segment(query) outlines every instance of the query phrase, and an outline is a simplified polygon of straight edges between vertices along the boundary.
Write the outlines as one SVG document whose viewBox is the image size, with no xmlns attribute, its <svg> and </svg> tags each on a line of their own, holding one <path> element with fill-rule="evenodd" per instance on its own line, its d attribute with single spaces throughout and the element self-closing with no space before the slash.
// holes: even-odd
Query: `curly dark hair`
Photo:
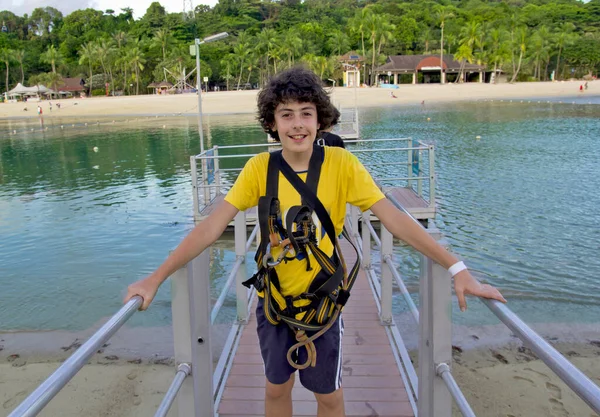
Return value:
<svg viewBox="0 0 600 417">
<path fill-rule="evenodd" d="M 277 132 L 272 130 L 275 120 L 275 110 L 279 104 L 294 101 L 305 103 L 312 103 L 316 106 L 318 122 L 320 126 L 320 131 L 326 130 L 337 124 L 340 114 L 330 100 L 329 96 L 323 87 L 322 82 L 314 72 L 301 67 L 293 67 L 282 72 L 273 77 L 263 89 L 258 93 L 258 119 L 264 131 L 276 140 L 280 140 Z"/>
</svg>

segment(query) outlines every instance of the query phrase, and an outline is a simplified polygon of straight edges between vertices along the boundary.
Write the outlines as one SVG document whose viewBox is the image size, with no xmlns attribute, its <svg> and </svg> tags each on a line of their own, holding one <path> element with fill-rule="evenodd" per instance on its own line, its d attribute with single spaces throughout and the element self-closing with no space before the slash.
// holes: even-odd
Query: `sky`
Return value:
<svg viewBox="0 0 600 417">
<path fill-rule="evenodd" d="M 61 11 L 64 16 L 75 10 L 80 9 L 93 8 L 99 10 L 113 9 L 117 15 L 121 8 L 128 7 L 133 8 L 135 20 L 142 17 L 153 0 L 0 0 L 0 11 L 4 10 L 8 10 L 21 17 L 26 13 L 30 14 L 35 8 L 51 6 Z M 158 0 L 161 4 L 169 12 L 179 12 L 183 11 L 183 0 Z M 191 0 L 194 7 L 200 4 L 214 6 L 219 0 Z"/>
</svg>

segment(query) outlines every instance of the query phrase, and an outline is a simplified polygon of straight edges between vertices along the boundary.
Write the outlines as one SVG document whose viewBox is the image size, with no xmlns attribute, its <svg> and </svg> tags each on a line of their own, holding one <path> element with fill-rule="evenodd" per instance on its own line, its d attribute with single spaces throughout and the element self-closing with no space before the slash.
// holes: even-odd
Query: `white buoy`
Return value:
<svg viewBox="0 0 600 417">
<path fill-rule="evenodd" d="M 34 130 L 32 127 L 31 131 L 33 132 Z"/>
<path fill-rule="evenodd" d="M 427 120 L 428 121 L 432 120 L 428 117 Z"/>
<path fill-rule="evenodd" d="M 96 146 L 94 146 L 93 149 L 93 151 L 97 153 L 99 150 L 100 149 Z"/>
<path fill-rule="evenodd" d="M 99 169 L 99 165 L 96 165 L 91 168 L 98 170 L 96 169 Z"/>
<path fill-rule="evenodd" d="M 86 128 L 88 125 L 87 121 L 85 124 Z"/>
<path fill-rule="evenodd" d="M 113 120 L 112 122 L 114 125 L 115 121 L 115 120 Z"/>
<path fill-rule="evenodd" d="M 13 133 L 16 134 L 18 132 L 15 130 L 13 130 Z"/>
<path fill-rule="evenodd" d="M 167 128 L 166 127 L 166 125 L 163 125 L 163 129 Z"/>
<path fill-rule="evenodd" d="M 481 137 L 482 136 L 478 135 L 476 137 L 477 140 L 481 139 Z"/>
<path fill-rule="evenodd" d="M 61 125 L 60 128 L 63 129 L 64 127 L 65 126 Z"/>
<path fill-rule="evenodd" d="M 72 127 L 75 127 L 74 123 L 73 125 L 72 123 Z"/>
</svg>

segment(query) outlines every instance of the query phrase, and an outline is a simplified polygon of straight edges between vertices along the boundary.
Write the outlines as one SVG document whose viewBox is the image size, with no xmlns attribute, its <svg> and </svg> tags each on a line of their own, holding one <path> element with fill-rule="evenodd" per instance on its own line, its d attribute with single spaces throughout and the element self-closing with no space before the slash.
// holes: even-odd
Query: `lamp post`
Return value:
<svg viewBox="0 0 600 417">
<path fill-rule="evenodd" d="M 196 87 L 197 85 L 198 103 L 198 126 L 200 138 L 200 153 L 204 152 L 203 134 L 202 121 L 202 109 L 201 90 L 200 67 L 200 50 L 199 45 L 206 43 L 216 41 L 226 38 L 229 34 L 226 32 L 222 32 L 217 34 L 209 36 L 201 40 L 197 38 L 195 40 L 196 69 L 197 75 L 197 80 Z"/>
<path fill-rule="evenodd" d="M 354 70 L 353 79 L 354 77 L 353 84 L 354 90 L 355 112 L 356 130 L 357 136 L 360 136 L 359 131 L 358 115 L 358 111 L 357 102 L 358 104 L 357 95 L 357 81 L 361 81 L 359 79 L 358 71 L 358 67 L 354 65 L 346 63 L 342 64 L 347 68 L 351 68 Z"/>
</svg>

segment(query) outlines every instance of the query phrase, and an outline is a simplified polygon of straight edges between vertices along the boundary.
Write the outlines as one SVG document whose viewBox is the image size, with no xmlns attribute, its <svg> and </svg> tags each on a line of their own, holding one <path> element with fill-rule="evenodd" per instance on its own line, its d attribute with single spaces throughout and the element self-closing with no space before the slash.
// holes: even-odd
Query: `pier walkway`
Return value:
<svg viewBox="0 0 600 417">
<path fill-rule="evenodd" d="M 402 378 L 391 347 L 389 339 L 381 322 L 377 305 L 365 271 L 362 269 L 352 290 L 352 295 L 343 312 L 344 325 L 343 348 L 343 382 L 346 416 L 410 417 L 414 416 Z M 248 325 L 243 332 L 218 410 L 219 417 L 253 417 L 264 416 L 264 395 L 265 379 L 256 330 L 256 320 L 253 306 Z M 294 417 L 316 416 L 317 406 L 313 393 L 303 388 L 297 376 L 292 394 L 293 399 Z M 352 264 L 355 260 L 356 256 L 348 243 L 341 241 L 343 252 L 347 263 Z"/>
</svg>

